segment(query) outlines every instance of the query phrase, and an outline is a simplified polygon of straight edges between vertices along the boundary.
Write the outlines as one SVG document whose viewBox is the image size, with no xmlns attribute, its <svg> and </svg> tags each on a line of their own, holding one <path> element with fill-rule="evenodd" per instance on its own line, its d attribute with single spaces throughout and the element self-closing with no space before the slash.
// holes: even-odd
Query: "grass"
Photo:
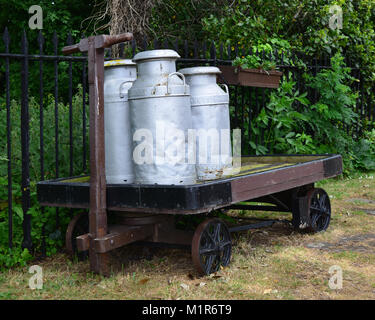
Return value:
<svg viewBox="0 0 375 320">
<path fill-rule="evenodd" d="M 37 263 L 43 268 L 43 290 L 31 290 L 28 283 L 31 276 L 28 272 L 28 267 L 9 270 L 0 273 L 0 299 L 203 299 L 375 299 L 375 216 L 365 213 L 363 209 L 375 209 L 375 204 L 349 199 L 375 199 L 375 173 L 354 176 L 344 179 L 332 179 L 318 183 L 317 187 L 322 187 L 330 194 L 333 213 L 331 224 L 327 231 L 319 234 L 300 234 L 285 224 L 277 223 L 273 227 L 236 234 L 233 238 L 234 243 L 231 264 L 214 275 L 201 277 L 194 271 L 189 250 L 159 249 L 155 251 L 152 260 L 141 259 L 135 260 L 130 258 L 139 248 L 132 246 L 125 247 L 113 254 L 114 264 L 121 266 L 108 278 L 90 273 L 88 262 L 71 262 L 63 252 Z M 328 286 L 330 276 L 329 269 L 332 265 L 341 267 L 343 274 L 343 288 L 334 290 Z M 247 216 L 285 218 L 285 213 L 244 212 Z M 309 248 L 307 244 L 320 243 L 331 244 L 327 249 Z"/>
</svg>

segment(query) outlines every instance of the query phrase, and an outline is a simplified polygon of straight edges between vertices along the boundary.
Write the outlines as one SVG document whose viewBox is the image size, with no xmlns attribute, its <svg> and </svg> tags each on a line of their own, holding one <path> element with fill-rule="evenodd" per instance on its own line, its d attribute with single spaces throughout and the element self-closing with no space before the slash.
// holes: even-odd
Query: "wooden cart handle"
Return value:
<svg viewBox="0 0 375 320">
<path fill-rule="evenodd" d="M 72 45 L 63 47 L 62 52 L 64 55 L 68 55 L 73 53 L 80 52 L 79 45 L 80 44 L 76 44 Z"/>
<path fill-rule="evenodd" d="M 124 34 L 115 35 L 109 36 L 111 35 L 105 35 L 95 36 L 94 39 L 95 43 L 95 47 L 96 49 L 109 47 L 115 44 L 127 41 L 131 41 L 133 38 L 133 34 L 131 33 L 122 33 Z M 71 45 L 63 47 L 62 52 L 65 56 L 66 55 L 79 52 L 83 52 L 88 51 L 88 39 L 86 38 L 81 40 L 78 44 Z"/>
<path fill-rule="evenodd" d="M 110 35 L 104 35 L 103 38 L 103 43 L 97 43 L 95 44 L 100 46 L 99 47 L 97 46 L 95 47 L 100 48 L 104 47 L 103 48 L 111 46 L 122 42 L 131 41 L 133 38 L 133 34 L 131 33 L 123 33 L 123 34 L 108 36 Z"/>
</svg>

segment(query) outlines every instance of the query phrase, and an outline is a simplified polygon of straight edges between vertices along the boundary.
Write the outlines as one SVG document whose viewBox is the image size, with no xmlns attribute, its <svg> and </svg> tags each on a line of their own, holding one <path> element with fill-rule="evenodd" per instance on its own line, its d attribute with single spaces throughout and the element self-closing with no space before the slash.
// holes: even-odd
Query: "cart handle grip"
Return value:
<svg viewBox="0 0 375 320">
<path fill-rule="evenodd" d="M 109 47 L 115 44 L 127 41 L 131 41 L 133 38 L 133 34 L 131 33 L 122 33 L 124 34 L 114 35 L 103 35 L 95 36 L 94 39 L 95 47 L 96 49 Z M 81 39 L 79 43 L 77 44 L 67 46 L 63 47 L 62 52 L 65 56 L 66 55 L 79 52 L 83 52 L 88 51 L 88 38 L 84 38 L 86 39 Z"/>
</svg>

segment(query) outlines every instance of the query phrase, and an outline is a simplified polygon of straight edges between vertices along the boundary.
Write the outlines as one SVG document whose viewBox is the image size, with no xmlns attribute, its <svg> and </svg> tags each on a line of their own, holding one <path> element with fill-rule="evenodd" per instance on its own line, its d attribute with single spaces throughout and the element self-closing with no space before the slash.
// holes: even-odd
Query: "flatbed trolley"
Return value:
<svg viewBox="0 0 375 320">
<path fill-rule="evenodd" d="M 38 199 L 41 205 L 46 206 L 87 209 L 88 213 L 77 214 L 70 222 L 66 234 L 66 247 L 73 256 L 77 252 L 89 254 L 91 271 L 105 275 L 110 274 L 108 253 L 112 250 L 137 241 L 167 244 L 190 245 L 194 265 L 201 274 L 210 274 L 229 264 L 232 250 L 231 233 L 261 227 L 272 225 L 276 220 L 263 221 L 258 223 L 228 227 L 222 219 L 209 217 L 197 226 L 195 232 L 176 228 L 174 217 L 178 215 L 208 214 L 218 209 L 234 209 L 291 212 L 293 226 L 298 230 L 317 232 L 327 229 L 331 215 L 330 198 L 323 189 L 313 187 L 315 182 L 342 174 L 342 159 L 340 155 L 327 154 L 319 155 L 292 155 L 248 156 L 242 157 L 240 172 L 232 176 L 185 185 L 105 184 L 104 151 L 103 90 L 104 68 L 104 48 L 114 44 L 132 39 L 131 33 L 114 36 L 95 36 L 84 39 L 78 44 L 64 48 L 63 53 L 68 54 L 81 51 L 88 51 L 90 98 L 90 176 L 71 177 L 38 182 L 37 187 Z M 245 202 L 251 202 L 263 205 L 250 205 Z"/>
</svg>

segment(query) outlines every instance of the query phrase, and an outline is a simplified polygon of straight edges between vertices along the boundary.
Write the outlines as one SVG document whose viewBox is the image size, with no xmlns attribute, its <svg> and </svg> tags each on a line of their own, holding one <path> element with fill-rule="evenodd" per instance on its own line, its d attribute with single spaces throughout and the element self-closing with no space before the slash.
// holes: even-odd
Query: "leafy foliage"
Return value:
<svg viewBox="0 0 375 320">
<path fill-rule="evenodd" d="M 368 171 L 375 170 L 375 129 L 364 132 L 364 137 L 357 143 L 351 143 L 351 146 L 349 156 L 351 161 L 354 168 L 362 171 Z"/>
<path fill-rule="evenodd" d="M 246 55 L 248 56 L 242 58 L 238 57 L 234 60 L 233 59 L 232 65 L 235 66 L 240 66 L 244 69 L 255 69 L 272 70 L 276 69 L 276 63 L 272 61 L 268 60 L 262 60 L 259 56 L 255 55 Z"/>
<path fill-rule="evenodd" d="M 3 40 L 3 31 L 8 28 L 9 36 L 10 40 L 9 45 L 9 52 L 14 53 L 21 53 L 21 41 L 24 30 L 27 37 L 28 49 L 29 54 L 39 54 L 39 44 L 38 42 L 39 30 L 31 30 L 28 25 L 31 14 L 27 13 L 30 6 L 37 4 L 43 9 L 43 29 L 41 30 L 44 38 L 43 45 L 43 54 L 55 55 L 54 38 L 54 34 L 56 31 L 57 55 L 61 55 L 61 48 L 68 44 L 68 38 L 69 32 L 72 36 L 72 41 L 79 41 L 84 31 L 89 35 L 92 29 L 85 29 L 80 23 L 88 16 L 92 10 L 92 3 L 80 1 L 52 1 L 42 0 L 37 2 L 30 0 L 16 1 L 18 0 L 0 0 L 0 32 L 2 36 L 0 42 L 0 52 L 4 52 L 5 48 Z M 12 99 L 21 95 L 21 79 L 20 64 L 18 60 L 10 59 L 10 94 Z M 69 63 L 65 61 L 61 61 L 58 65 L 59 77 L 58 84 L 59 88 L 58 93 L 60 100 L 65 101 L 68 96 Z M 53 93 L 55 89 L 54 72 L 54 64 L 46 61 L 43 63 L 44 93 Z M 38 63 L 29 63 L 29 81 L 30 95 L 37 96 L 39 92 L 39 79 L 40 75 Z M 73 63 L 72 67 L 73 71 L 73 89 L 82 81 L 81 78 L 82 63 Z M 5 63 L 0 63 L 0 95 L 3 96 L 5 89 Z"/>
<path fill-rule="evenodd" d="M 185 38 L 188 40 L 202 40 L 206 38 L 206 36 L 203 31 L 203 22 L 204 18 L 211 14 L 221 16 L 224 12 L 227 1 L 223 0 L 164 0 L 162 1 L 158 1 L 152 10 L 152 13 L 150 19 L 150 27 L 152 30 L 150 34 L 154 37 L 156 34 L 159 39 Z"/>
<path fill-rule="evenodd" d="M 43 135 L 44 157 L 44 167 L 46 179 L 55 177 L 55 103 L 53 95 L 48 95 L 47 99 L 44 103 Z M 34 97 L 31 97 L 29 101 L 30 131 L 30 139 L 29 143 L 30 157 L 30 181 L 37 181 L 40 177 L 40 105 Z M 21 181 L 22 170 L 21 159 L 22 161 L 21 135 L 21 121 L 20 123 L 21 106 L 20 101 L 11 100 L 11 115 L 12 177 L 15 184 Z M 69 174 L 69 153 L 70 149 L 69 132 L 69 104 L 58 103 L 58 140 L 59 156 L 58 160 L 60 176 L 65 176 Z M 82 127 L 83 123 L 82 114 L 82 87 L 79 85 L 77 93 L 72 100 L 73 160 L 74 158 L 73 169 L 80 174 L 83 167 L 82 142 Z M 0 146 L 0 155 L 5 159 L 7 155 L 6 120 L 6 111 L 5 104 L 0 102 L 0 133 L 1 141 L 5 141 Z M 0 176 L 7 176 L 7 161 L 0 161 Z M 86 119 L 88 119 L 88 108 L 86 108 Z M 88 121 L 86 121 L 86 132 L 88 132 Z"/>
<path fill-rule="evenodd" d="M 224 10 L 219 14 L 213 13 L 203 19 L 203 32 L 208 38 L 218 42 L 222 42 L 232 46 L 232 51 L 236 45 L 240 50 L 247 50 L 250 46 L 271 44 L 275 49 L 287 52 L 292 50 L 302 55 L 305 63 L 312 58 L 322 58 L 327 55 L 331 56 L 338 52 L 346 56 L 354 67 L 361 67 L 363 87 L 365 92 L 374 100 L 373 84 L 375 77 L 375 2 L 366 0 L 312 0 L 295 1 L 289 0 L 275 1 L 277 0 L 255 1 L 238 0 L 227 4 Z M 339 6 L 342 10 L 342 29 L 330 26 L 330 21 L 337 25 L 333 15 L 338 12 L 334 10 L 334 6 Z"/>
<path fill-rule="evenodd" d="M 347 82 L 356 80 L 350 76 L 350 69 L 344 66 L 343 56 L 336 54 L 331 60 L 331 69 L 327 69 L 323 70 L 314 77 L 306 75 L 307 80 L 310 87 L 318 91 L 319 95 L 319 101 L 310 107 L 308 114 L 311 129 L 314 133 L 313 137 L 321 152 L 327 151 L 347 154 L 349 145 L 351 140 L 346 129 L 352 127 L 356 122 L 358 115 L 353 111 L 356 103 L 357 94 L 352 92 Z"/>
<path fill-rule="evenodd" d="M 31 253 L 21 249 L 23 234 L 22 224 L 23 218 L 22 202 L 20 185 L 22 174 L 22 166 L 20 130 L 20 101 L 13 100 L 11 104 L 11 114 L 12 132 L 11 136 L 12 152 L 11 164 L 12 168 L 12 183 L 13 239 L 13 249 L 8 248 L 8 188 L 7 172 L 8 162 L 6 148 L 6 143 L 0 144 L 0 268 L 23 264 L 32 258 Z M 64 243 L 64 238 L 61 230 L 64 230 L 70 218 L 70 211 L 66 209 L 59 209 L 59 227 L 56 223 L 56 209 L 47 207 L 41 209 L 36 196 L 36 181 L 40 180 L 40 151 L 39 140 L 40 134 L 39 105 L 32 96 L 29 102 L 30 126 L 30 188 L 31 206 L 28 212 L 31 216 L 32 226 L 32 238 L 35 252 L 41 252 L 42 236 L 42 227 L 46 235 L 45 242 L 47 256 L 55 253 Z M 55 177 L 55 142 L 54 111 L 55 105 L 53 97 L 49 96 L 44 105 L 44 166 L 46 179 Z M 73 168 L 76 175 L 83 173 L 82 136 L 82 87 L 78 87 L 78 92 L 73 98 L 72 106 L 73 114 Z M 69 176 L 69 152 L 70 148 L 69 135 L 69 105 L 58 104 L 59 117 L 59 170 L 60 176 Z M 6 142 L 6 108 L 0 100 L 0 140 Z M 86 115 L 88 119 L 88 109 Z"/>
<path fill-rule="evenodd" d="M 259 155 L 269 153 L 337 153 L 343 155 L 346 173 L 354 169 L 371 170 L 375 163 L 374 131 L 365 132 L 365 137 L 354 140 L 351 133 L 357 123 L 358 115 L 353 111 L 358 94 L 353 92 L 348 84 L 355 79 L 350 76 L 350 69 L 345 66 L 343 58 L 340 54 L 336 54 L 331 60 L 332 68 L 323 70 L 315 76 L 305 74 L 306 85 L 317 91 L 318 97 L 317 103 L 311 104 L 307 97 L 307 92 L 301 93 L 295 89 L 295 82 L 286 80 L 285 76 L 281 86 L 270 94 L 269 102 L 252 121 L 250 128 L 253 136 L 259 138 L 246 141 L 251 151 Z"/>
<path fill-rule="evenodd" d="M 356 61 L 370 67 L 374 73 L 375 59 L 374 61 L 375 51 L 374 41 L 375 35 L 375 2 L 366 0 L 353 1 L 307 0 L 300 1 L 284 0 L 280 1 L 270 0 L 263 1 L 258 0 L 254 1 L 238 0 L 233 3 L 228 4 L 221 15 L 212 14 L 204 19 L 204 31 L 208 34 L 209 38 L 218 41 L 229 42 L 243 46 L 269 43 L 269 39 L 277 39 L 274 44 L 285 49 L 296 49 L 310 55 L 318 56 L 324 53 L 346 52 Z M 334 4 L 342 7 L 343 22 L 342 29 L 334 29 L 329 26 L 330 19 L 332 19 L 333 13 L 330 9 Z"/>
<path fill-rule="evenodd" d="M 304 106 L 308 106 L 308 101 L 306 98 L 306 93 L 302 94 L 293 90 L 296 82 L 288 81 L 284 81 L 278 89 L 278 90 L 271 93 L 270 101 L 265 108 L 263 108 L 258 116 L 254 119 L 253 128 L 257 128 L 257 130 L 253 129 L 254 133 L 258 130 L 265 130 L 265 137 L 262 146 L 251 143 L 257 154 L 274 153 L 308 153 L 312 151 L 313 147 L 311 137 L 303 132 L 299 132 L 301 127 L 301 122 L 308 122 L 308 117 L 302 113 L 297 111 L 295 107 L 296 102 L 300 102 Z"/>
</svg>

